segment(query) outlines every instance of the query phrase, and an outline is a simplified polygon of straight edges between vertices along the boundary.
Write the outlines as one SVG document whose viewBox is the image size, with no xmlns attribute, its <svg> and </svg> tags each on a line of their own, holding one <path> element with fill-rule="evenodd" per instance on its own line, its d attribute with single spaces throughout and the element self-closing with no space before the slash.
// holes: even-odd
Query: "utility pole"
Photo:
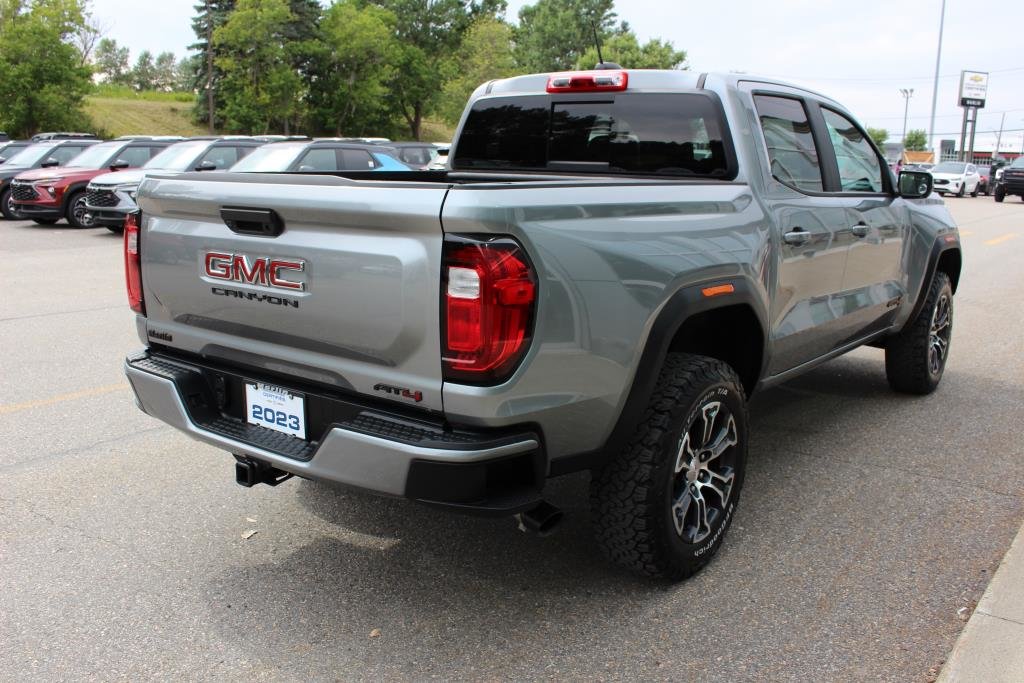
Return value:
<svg viewBox="0 0 1024 683">
<path fill-rule="evenodd" d="M 207 95 L 208 117 L 209 132 L 212 136 L 215 132 L 215 120 L 214 103 L 215 99 L 213 89 L 213 26 L 214 21 L 213 12 L 211 5 L 211 0 L 205 0 L 207 23 L 206 31 L 207 47 L 207 53 L 206 57 L 207 65 L 207 81 L 206 85 Z"/>
<path fill-rule="evenodd" d="M 1001 121 L 996 143 L 995 150 L 992 155 L 993 161 L 999 154 L 1001 142 L 1001 138 L 1003 131 L 1005 120 L 1005 116 L 1006 112 L 1002 112 Z"/>
<path fill-rule="evenodd" d="M 946 4 L 946 0 L 942 0 L 942 6 L 940 20 L 940 27 L 935 70 L 933 85 L 933 94 L 928 135 L 929 135 L 930 149 L 935 150 L 934 132 L 936 112 L 938 87 L 944 25 L 944 19 Z"/>
<path fill-rule="evenodd" d="M 902 139 L 905 139 L 907 132 L 907 126 L 909 103 L 909 99 L 914 95 L 914 88 L 906 89 L 901 89 L 898 90 L 905 99 L 905 112 Z"/>
</svg>

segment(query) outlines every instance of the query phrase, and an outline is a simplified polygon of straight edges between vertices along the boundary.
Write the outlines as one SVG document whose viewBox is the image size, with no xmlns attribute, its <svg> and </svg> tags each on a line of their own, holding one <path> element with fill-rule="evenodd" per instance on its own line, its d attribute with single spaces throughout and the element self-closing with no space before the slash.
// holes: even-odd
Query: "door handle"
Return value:
<svg viewBox="0 0 1024 683">
<path fill-rule="evenodd" d="M 805 244 L 811 240 L 811 233 L 801 228 L 795 228 L 792 230 L 784 234 L 783 239 L 786 244 L 797 246 Z"/>
<path fill-rule="evenodd" d="M 851 231 L 853 235 L 859 238 L 865 237 L 869 234 L 870 230 L 869 226 L 863 223 L 859 223 L 859 224 L 852 226 Z"/>
</svg>

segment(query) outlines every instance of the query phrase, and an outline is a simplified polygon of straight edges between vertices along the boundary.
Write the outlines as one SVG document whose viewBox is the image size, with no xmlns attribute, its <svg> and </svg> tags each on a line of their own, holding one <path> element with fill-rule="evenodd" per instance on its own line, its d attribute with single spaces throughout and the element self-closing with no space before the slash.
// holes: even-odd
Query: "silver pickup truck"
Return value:
<svg viewBox="0 0 1024 683">
<path fill-rule="evenodd" d="M 278 484 L 292 475 L 341 483 L 471 514 L 514 515 L 523 527 L 546 532 L 561 515 L 542 495 L 546 479 L 583 469 L 591 471 L 591 516 L 598 543 L 611 559 L 647 575 L 681 579 L 701 568 L 721 545 L 740 498 L 748 441 L 747 396 L 864 344 L 885 348 L 885 371 L 895 391 L 925 394 L 935 389 L 946 365 L 961 258 L 957 228 L 924 173 L 892 174 L 862 128 L 840 104 L 813 91 L 748 76 L 634 69 L 521 76 L 487 83 L 473 94 L 459 126 L 447 172 L 278 174 L 205 173 L 146 178 L 125 233 L 126 284 L 144 349 L 125 362 L 141 410 L 233 455 L 239 484 Z"/>
</svg>

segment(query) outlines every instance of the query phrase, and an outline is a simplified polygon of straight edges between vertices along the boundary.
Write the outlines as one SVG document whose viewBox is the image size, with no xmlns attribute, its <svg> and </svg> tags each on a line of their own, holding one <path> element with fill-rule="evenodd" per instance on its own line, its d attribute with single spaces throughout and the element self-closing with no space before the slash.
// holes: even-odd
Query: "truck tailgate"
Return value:
<svg viewBox="0 0 1024 683">
<path fill-rule="evenodd" d="M 443 235 L 439 216 L 448 185 L 393 182 L 358 182 L 326 176 L 215 174 L 191 175 L 147 178 L 138 197 L 143 217 L 141 252 L 148 342 L 342 389 L 437 410 L 442 410 L 438 296 Z M 248 217 L 278 216 L 283 229 L 275 236 L 243 234 L 259 221 L 228 227 L 222 209 L 258 210 Z"/>
</svg>

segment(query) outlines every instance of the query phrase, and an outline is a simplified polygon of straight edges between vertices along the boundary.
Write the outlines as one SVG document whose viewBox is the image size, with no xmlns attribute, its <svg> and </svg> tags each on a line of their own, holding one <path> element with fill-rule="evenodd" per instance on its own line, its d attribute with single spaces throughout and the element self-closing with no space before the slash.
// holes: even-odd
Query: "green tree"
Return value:
<svg viewBox="0 0 1024 683">
<path fill-rule="evenodd" d="M 135 64 L 131 70 L 129 79 L 131 86 L 140 91 L 156 89 L 156 67 L 154 62 L 152 53 L 147 50 L 143 50 L 138 56 Z"/>
<path fill-rule="evenodd" d="M 884 143 L 888 140 L 889 134 L 887 130 L 882 128 L 876 128 L 868 127 L 867 132 L 870 137 L 878 148 L 884 150 Z"/>
<path fill-rule="evenodd" d="M 174 90 L 178 80 L 178 68 L 177 61 L 174 54 L 170 52 L 162 52 L 156 58 L 154 64 L 154 70 L 153 85 L 154 89 L 170 92 Z"/>
<path fill-rule="evenodd" d="M 103 38 L 99 42 L 94 52 L 94 70 L 103 77 L 105 82 L 116 85 L 125 85 L 129 84 L 130 60 L 129 49 L 118 45 L 117 41 L 109 38 Z"/>
<path fill-rule="evenodd" d="M 91 89 L 91 67 L 83 62 L 80 50 L 74 43 L 77 33 L 85 24 L 85 3 L 80 0 L 3 0 L 0 4 L 0 128 L 18 136 L 29 136 L 43 129 L 81 129 L 91 127 L 82 109 L 83 98 Z"/>
<path fill-rule="evenodd" d="M 402 50 L 395 35 L 396 17 L 391 11 L 374 5 L 365 5 L 359 0 L 339 0 L 326 11 L 320 25 L 320 40 L 315 46 L 311 60 L 309 100 L 311 112 L 317 129 L 331 132 L 336 135 L 362 135 L 386 130 L 389 126 L 386 102 L 389 92 L 388 83 L 395 77 Z"/>
<path fill-rule="evenodd" d="M 279 124 L 287 133 L 300 112 L 304 95 L 303 80 L 293 67 L 285 33 L 295 19 L 287 0 L 240 0 L 225 24 L 214 31 L 214 44 L 221 52 L 215 63 L 223 72 L 224 119 L 226 128 L 232 131 L 266 133 Z"/>
<path fill-rule="evenodd" d="M 469 27 L 460 46 L 446 66 L 446 79 L 437 111 L 450 124 L 458 121 L 470 96 L 477 87 L 490 80 L 509 77 L 517 73 L 512 44 L 512 29 L 507 23 L 490 16 L 481 16 Z"/>
<path fill-rule="evenodd" d="M 905 150 L 912 151 L 922 151 L 926 150 L 928 142 L 925 130 L 915 129 L 908 131 L 903 141 Z"/>
<path fill-rule="evenodd" d="M 466 31 L 475 19 L 481 16 L 496 16 L 505 10 L 505 0 L 481 0 L 477 2 L 462 0 L 373 0 L 373 4 L 389 9 L 396 17 L 396 36 L 401 46 L 396 72 L 389 84 L 388 102 L 395 113 L 406 121 L 412 139 L 420 139 L 422 122 L 425 115 L 432 110 L 440 99 L 444 78 L 444 68 L 452 53 L 457 50 Z"/>
<path fill-rule="evenodd" d="M 682 50 L 676 50 L 671 42 L 653 39 L 640 46 L 637 36 L 624 24 L 621 30 L 602 43 L 601 55 L 605 61 L 616 63 L 628 69 L 685 69 L 687 54 Z M 577 69 L 592 69 L 599 61 L 596 46 L 591 46 L 585 50 L 573 67 Z"/>
<path fill-rule="evenodd" d="M 522 7 L 519 12 L 519 23 L 515 31 L 515 54 L 517 63 L 523 71 L 531 73 L 574 69 L 586 51 L 594 47 L 594 35 L 595 27 L 603 45 L 614 33 L 622 31 L 616 27 L 616 15 L 612 10 L 614 0 L 539 0 L 535 4 Z"/>
<path fill-rule="evenodd" d="M 206 121 L 212 134 L 221 120 L 216 114 L 223 107 L 223 99 L 218 90 L 223 75 L 216 62 L 219 53 L 213 38 L 214 32 L 227 21 L 228 16 L 235 6 L 235 0 L 205 0 L 193 6 L 196 12 L 192 22 L 192 28 L 198 40 L 188 48 L 199 53 L 190 62 L 191 81 L 186 89 L 198 92 L 194 113 L 197 121 Z"/>
</svg>

